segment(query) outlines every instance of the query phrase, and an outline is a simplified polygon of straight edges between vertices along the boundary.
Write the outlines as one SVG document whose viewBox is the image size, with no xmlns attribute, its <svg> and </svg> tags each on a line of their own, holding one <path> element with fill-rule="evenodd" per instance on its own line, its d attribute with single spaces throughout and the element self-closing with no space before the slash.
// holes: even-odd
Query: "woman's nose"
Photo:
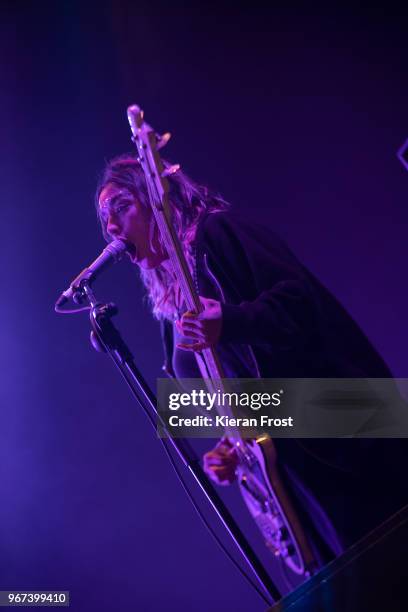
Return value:
<svg viewBox="0 0 408 612">
<path fill-rule="evenodd" d="M 120 231 L 121 231 L 118 223 L 117 220 L 110 215 L 108 219 L 107 226 L 107 233 L 110 235 L 114 237 L 120 235 Z"/>
</svg>

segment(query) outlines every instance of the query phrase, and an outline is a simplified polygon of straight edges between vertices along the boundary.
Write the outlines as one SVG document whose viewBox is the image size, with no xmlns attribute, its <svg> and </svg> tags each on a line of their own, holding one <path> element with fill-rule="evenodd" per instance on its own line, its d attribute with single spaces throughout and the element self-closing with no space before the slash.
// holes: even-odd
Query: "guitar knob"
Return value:
<svg viewBox="0 0 408 612">
<path fill-rule="evenodd" d="M 180 168 L 180 164 L 175 164 L 167 168 L 161 173 L 161 177 L 163 178 L 171 175 L 177 172 Z"/>
<path fill-rule="evenodd" d="M 291 557 L 295 555 L 295 549 L 293 545 L 291 544 L 290 543 L 287 547 L 285 552 L 285 556 Z"/>
<path fill-rule="evenodd" d="M 286 540 L 289 538 L 289 534 L 288 529 L 284 526 L 285 527 L 280 527 L 278 531 L 278 535 L 281 540 Z"/>
<path fill-rule="evenodd" d="M 156 136 L 158 137 L 157 148 L 159 150 L 165 146 L 167 144 L 171 137 L 171 133 L 169 132 L 167 132 L 160 136 Z"/>
</svg>

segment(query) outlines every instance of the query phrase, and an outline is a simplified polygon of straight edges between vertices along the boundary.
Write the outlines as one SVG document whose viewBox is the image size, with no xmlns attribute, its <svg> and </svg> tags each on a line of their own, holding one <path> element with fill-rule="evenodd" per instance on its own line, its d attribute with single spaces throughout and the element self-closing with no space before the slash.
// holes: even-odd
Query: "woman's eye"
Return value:
<svg viewBox="0 0 408 612">
<path fill-rule="evenodd" d="M 115 211 L 117 214 L 121 214 L 123 212 L 131 206 L 131 202 L 127 202 L 122 204 L 115 209 Z"/>
<path fill-rule="evenodd" d="M 119 204 L 119 202 L 116 206 L 108 207 L 110 206 L 103 207 L 100 211 L 100 217 L 103 223 L 107 223 L 110 215 L 120 215 L 123 213 L 133 205 L 134 202 L 126 200 Z"/>
</svg>

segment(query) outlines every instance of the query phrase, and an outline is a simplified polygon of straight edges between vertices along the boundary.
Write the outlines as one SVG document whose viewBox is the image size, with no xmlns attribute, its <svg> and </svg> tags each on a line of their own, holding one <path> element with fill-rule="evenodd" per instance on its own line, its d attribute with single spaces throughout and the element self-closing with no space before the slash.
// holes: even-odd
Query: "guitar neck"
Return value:
<svg viewBox="0 0 408 612">
<path fill-rule="evenodd" d="M 146 180 L 146 184 L 153 213 L 165 248 L 169 257 L 173 274 L 179 283 L 182 296 L 188 310 L 199 314 L 203 309 L 181 243 L 172 223 L 168 194 L 169 188 L 168 176 L 179 169 L 178 165 L 165 168 L 158 152 L 159 148 L 168 142 L 170 135 L 166 134 L 160 138 L 144 120 L 143 113 L 139 107 L 135 105 L 128 108 L 128 118 L 133 136 L 133 140 L 138 150 L 139 158 Z M 224 390 L 222 380 L 225 376 L 215 347 L 210 347 L 195 354 L 201 375 L 205 382 L 208 389 L 214 392 Z M 234 427 L 227 427 L 226 433 L 238 446 L 243 442 L 238 429 Z M 217 406 L 217 412 L 222 416 L 234 417 L 230 406 Z"/>
</svg>

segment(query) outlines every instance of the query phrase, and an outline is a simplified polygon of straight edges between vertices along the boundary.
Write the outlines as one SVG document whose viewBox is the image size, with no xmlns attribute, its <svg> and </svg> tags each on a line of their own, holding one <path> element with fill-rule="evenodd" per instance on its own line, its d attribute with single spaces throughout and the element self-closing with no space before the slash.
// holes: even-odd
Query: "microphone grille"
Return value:
<svg viewBox="0 0 408 612">
<path fill-rule="evenodd" d="M 122 240 L 116 239 L 109 243 L 105 249 L 105 251 L 109 253 L 114 257 L 115 261 L 119 261 L 123 256 L 127 250 L 127 246 L 125 242 Z"/>
</svg>

